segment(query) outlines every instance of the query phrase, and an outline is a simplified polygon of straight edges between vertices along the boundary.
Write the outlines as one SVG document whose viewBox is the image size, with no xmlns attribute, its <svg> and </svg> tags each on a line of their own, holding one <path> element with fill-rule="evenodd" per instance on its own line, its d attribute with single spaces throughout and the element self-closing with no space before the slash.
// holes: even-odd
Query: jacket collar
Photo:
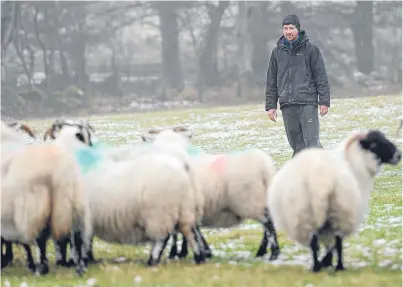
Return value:
<svg viewBox="0 0 403 287">
<path fill-rule="evenodd" d="M 289 50 L 294 50 L 303 44 L 309 41 L 309 38 L 304 30 L 301 30 L 299 33 L 298 38 L 295 40 L 293 45 L 292 48 L 291 48 L 289 43 L 284 36 L 284 35 L 280 37 L 280 38 L 277 42 L 277 46 L 279 46 L 285 48 Z"/>
</svg>

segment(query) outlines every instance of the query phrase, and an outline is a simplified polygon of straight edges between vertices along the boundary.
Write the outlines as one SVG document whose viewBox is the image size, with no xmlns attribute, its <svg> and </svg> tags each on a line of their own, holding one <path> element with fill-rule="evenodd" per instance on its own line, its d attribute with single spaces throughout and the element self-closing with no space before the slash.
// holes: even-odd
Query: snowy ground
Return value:
<svg viewBox="0 0 403 287">
<path fill-rule="evenodd" d="M 269 122 L 262 105 L 230 107 L 125 115 L 116 115 L 101 117 L 91 117 L 90 122 L 95 127 L 97 137 L 104 142 L 115 145 L 121 145 L 139 141 L 141 133 L 150 128 L 183 125 L 194 130 L 193 143 L 207 151 L 217 153 L 252 147 L 260 148 L 273 156 L 279 166 L 289 159 L 292 153 L 287 141 L 280 112 L 276 123 Z M 402 180 L 401 165 L 384 168 L 376 180 L 374 192 L 371 198 L 371 206 L 369 215 L 361 226 L 358 234 L 345 241 L 344 255 L 346 267 L 351 269 L 374 268 L 380 272 L 397 271 L 393 280 L 400 280 L 400 271 L 402 267 L 402 198 L 401 194 Z M 321 118 L 321 143 L 326 148 L 334 146 L 350 132 L 355 129 L 373 128 L 380 129 L 393 139 L 402 148 L 401 132 L 396 136 L 395 132 L 402 115 L 402 96 L 384 96 L 367 98 L 334 100 L 327 116 Z M 246 267 L 267 265 L 280 266 L 287 265 L 302 266 L 306 273 L 311 263 L 311 257 L 309 251 L 289 241 L 283 234 L 278 238 L 283 249 L 279 259 L 273 262 L 254 258 L 262 236 L 262 227 L 254 221 L 247 221 L 236 229 L 202 230 L 212 247 L 214 255 L 213 264 L 220 266 L 237 265 Z M 121 262 L 113 268 L 124 268 L 120 263 L 133 261 L 133 254 L 145 261 L 150 249 L 146 247 L 137 247 L 112 245 L 101 241 L 96 241 L 95 254 L 112 262 Z M 51 121 L 34 121 L 30 123 L 42 134 Z M 3 272 L 2 277 L 8 279 L 13 275 L 12 266 Z M 49 261 L 54 262 L 53 249 L 49 250 Z M 134 281 L 140 284 L 141 277 Z M 69 273 L 68 279 L 75 275 Z M 21 273 L 25 274 L 22 267 Z"/>
</svg>

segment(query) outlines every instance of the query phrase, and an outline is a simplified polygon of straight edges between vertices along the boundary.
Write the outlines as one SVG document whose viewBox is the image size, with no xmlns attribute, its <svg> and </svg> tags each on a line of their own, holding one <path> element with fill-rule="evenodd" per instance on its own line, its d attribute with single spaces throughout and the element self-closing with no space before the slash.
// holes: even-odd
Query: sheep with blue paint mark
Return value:
<svg viewBox="0 0 403 287">
<path fill-rule="evenodd" d="M 98 161 L 86 172 L 84 180 L 86 194 L 89 200 L 92 217 L 93 235 L 105 241 L 124 244 L 141 245 L 151 241 L 153 245 L 148 264 L 155 265 L 159 263 L 161 255 L 170 234 L 176 231 L 182 232 L 192 246 L 196 263 L 201 263 L 205 260 L 200 248 L 201 241 L 195 229 L 196 221 L 196 208 L 192 183 L 188 172 L 189 167 L 175 157 L 164 153 L 151 153 L 116 161 L 104 156 Z M 81 143 L 81 148 L 94 153 L 94 149 L 79 142 L 79 137 L 75 137 L 75 132 L 69 132 L 70 140 L 67 139 L 67 131 L 72 130 L 74 126 L 63 126 L 61 122 L 60 131 L 54 140 L 62 144 L 64 140 L 69 141 L 66 146 L 77 148 Z M 77 128 L 84 130 L 79 124 Z"/>
</svg>

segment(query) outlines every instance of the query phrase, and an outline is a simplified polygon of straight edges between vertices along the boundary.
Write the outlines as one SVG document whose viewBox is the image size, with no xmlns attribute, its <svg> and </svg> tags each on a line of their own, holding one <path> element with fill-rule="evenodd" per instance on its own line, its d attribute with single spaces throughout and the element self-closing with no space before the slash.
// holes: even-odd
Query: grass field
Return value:
<svg viewBox="0 0 403 287">
<path fill-rule="evenodd" d="M 13 265 L 2 270 L 2 286 L 201 286 L 285 286 L 289 287 L 296 286 L 401 286 L 402 254 L 402 184 L 401 163 L 397 166 L 384 168 L 377 178 L 370 203 L 370 212 L 358 234 L 349 238 L 345 242 L 344 254 L 346 271 L 336 274 L 332 269 L 313 275 L 309 270 L 311 263 L 311 257 L 308 249 L 302 248 L 289 241 L 283 234 L 278 234 L 282 252 L 280 258 L 270 263 L 267 258 L 259 259 L 254 258 L 262 236 L 262 227 L 254 221 L 248 221 L 235 229 L 203 230 L 207 240 L 213 247 L 214 258 L 203 265 L 196 266 L 193 262 L 191 253 L 185 261 L 167 261 L 164 256 L 161 265 L 156 268 L 148 268 L 144 265 L 148 257 L 149 246 L 138 247 L 114 245 L 97 240 L 94 247 L 96 259 L 103 259 L 101 264 L 91 266 L 83 278 L 76 277 L 74 269 L 55 268 L 53 243 L 49 243 L 48 256 L 50 263 L 50 274 L 42 278 L 30 274 L 25 267 L 25 256 L 21 247 L 14 248 L 16 255 Z M 279 167 L 292 155 L 287 141 L 280 112 L 277 123 L 269 122 L 262 105 L 244 106 L 124 115 L 99 116 L 89 117 L 96 130 L 97 137 L 108 143 L 118 145 L 139 141 L 141 132 L 151 127 L 161 127 L 182 124 L 194 130 L 193 144 L 200 146 L 209 152 L 221 152 L 250 147 L 257 147 L 272 155 Z M 327 116 L 321 118 L 321 141 L 325 148 L 333 146 L 352 130 L 359 128 L 378 128 L 394 139 L 397 126 L 402 113 L 402 99 L 399 95 L 354 99 L 334 100 Z M 46 120 L 28 122 L 42 134 L 51 121 Z M 395 141 L 402 148 L 401 132 Z"/>
</svg>

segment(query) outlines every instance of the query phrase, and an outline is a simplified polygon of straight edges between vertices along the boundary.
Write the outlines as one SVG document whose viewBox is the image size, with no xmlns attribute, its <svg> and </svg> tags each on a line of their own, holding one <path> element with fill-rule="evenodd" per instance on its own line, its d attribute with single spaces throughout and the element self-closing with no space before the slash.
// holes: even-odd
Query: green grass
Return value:
<svg viewBox="0 0 403 287">
<path fill-rule="evenodd" d="M 203 265 L 197 266 L 193 262 L 191 253 L 185 261 L 167 261 L 164 256 L 161 265 L 156 268 L 145 267 L 150 246 L 125 246 L 110 244 L 97 240 L 94 249 L 95 257 L 103 260 L 98 265 L 90 266 L 88 272 L 81 278 L 77 277 L 73 269 L 66 269 L 54 266 L 54 247 L 50 241 L 48 250 L 50 265 L 50 274 L 42 278 L 30 274 L 25 268 L 25 256 L 21 247 L 15 247 L 15 260 L 13 265 L 2 270 L 2 287 L 6 281 L 13 286 L 19 286 L 24 281 L 30 286 L 198 286 L 369 286 L 401 286 L 402 252 L 402 229 L 401 225 L 402 207 L 402 181 L 401 164 L 393 167 L 386 166 L 376 179 L 370 203 L 370 211 L 358 234 L 346 239 L 344 249 L 346 272 L 339 273 L 329 270 L 313 275 L 309 270 L 311 263 L 309 250 L 295 245 L 283 234 L 279 234 L 279 240 L 282 251 L 280 259 L 272 263 L 267 260 L 254 258 L 262 236 L 262 229 L 256 222 L 248 220 L 238 228 L 215 230 L 203 230 L 207 240 L 213 246 L 214 258 Z M 149 128 L 182 124 L 194 129 L 193 143 L 200 146 L 209 152 L 221 152 L 250 147 L 258 147 L 271 154 L 279 166 L 289 159 L 292 153 L 288 145 L 280 112 L 276 123 L 269 122 L 261 104 L 245 106 L 133 114 L 101 116 L 94 116 L 89 118 L 96 129 L 98 137 L 109 144 L 120 145 L 139 141 L 141 133 Z M 395 133 L 402 110 L 401 95 L 352 99 L 334 100 L 327 116 L 321 118 L 321 142 L 326 147 L 330 147 L 338 142 L 353 129 L 379 128 L 395 141 Z M 28 122 L 42 135 L 51 119 Z M 397 145 L 402 148 L 401 132 L 396 140 Z M 120 263 L 114 262 L 115 258 L 125 257 L 125 261 Z"/>
</svg>

